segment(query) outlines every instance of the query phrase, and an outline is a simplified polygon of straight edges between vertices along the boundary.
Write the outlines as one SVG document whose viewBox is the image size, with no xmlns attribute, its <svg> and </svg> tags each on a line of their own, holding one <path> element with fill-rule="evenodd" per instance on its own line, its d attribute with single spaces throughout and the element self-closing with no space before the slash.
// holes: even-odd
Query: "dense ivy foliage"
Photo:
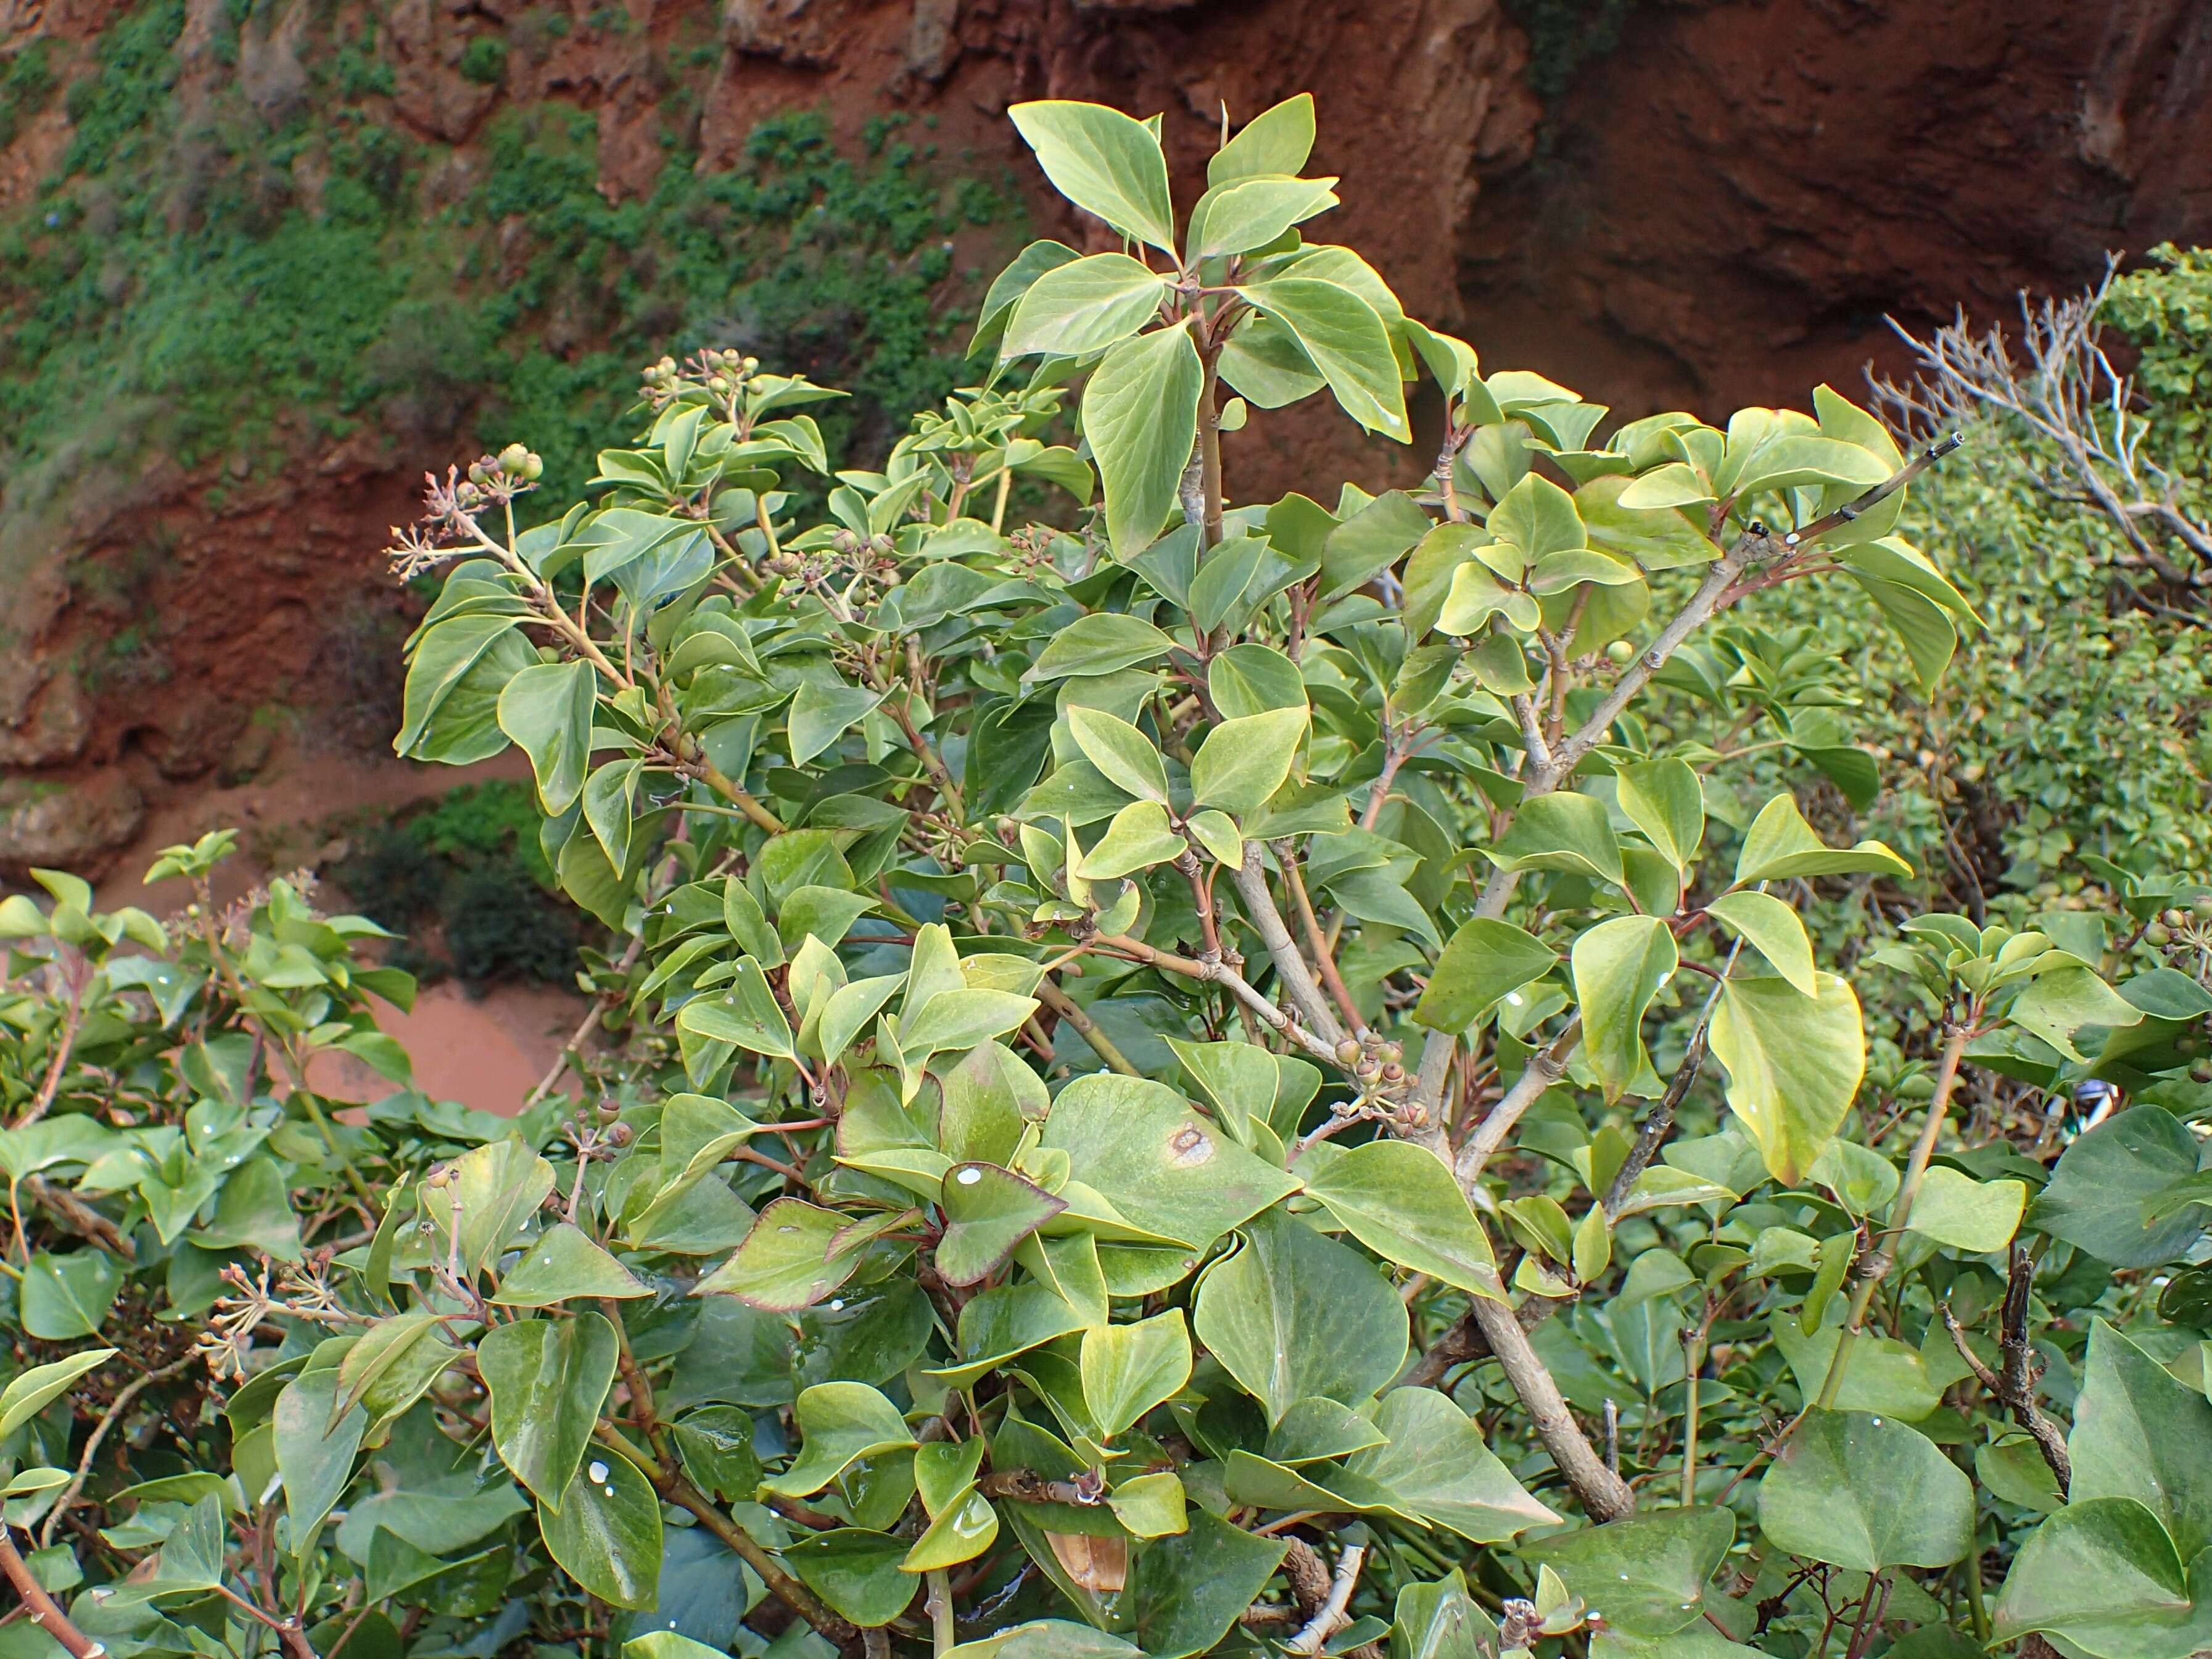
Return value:
<svg viewBox="0 0 2212 1659">
<path fill-rule="evenodd" d="M 1851 401 L 1628 422 L 1419 323 L 1354 252 L 1304 240 L 1337 181 L 1305 177 L 1313 106 L 1299 97 L 1243 126 L 1180 214 L 1152 128 L 1103 107 L 1044 101 L 1011 112 L 1048 179 L 1126 251 L 1032 244 L 990 289 L 976 336 L 986 381 L 921 413 L 879 468 L 836 467 L 817 416 L 839 394 L 728 348 L 649 367 L 629 428 L 573 503 L 525 443 L 436 477 L 394 563 L 439 592 L 410 641 L 401 754 L 458 764 L 521 749 L 552 878 L 616 937 L 568 1067 L 509 1119 L 424 1099 L 373 1013 L 413 983 L 360 952 L 383 931 L 279 883 L 222 902 L 222 834 L 161 859 L 197 896 L 179 915 L 106 912 L 70 876 L 0 904 L 14 955 L 0 1021 L 0 1168 L 7 1177 L 0 1564 L 25 1605 L 0 1654 L 823 1656 L 1189 1659 L 1205 1652 L 1602 1659 L 1945 1659 L 1997 1643 L 2094 1659 L 2186 1659 L 2212 1643 L 2212 1409 L 2203 1143 L 2212 889 L 2114 860 L 2094 900 L 1983 921 L 1921 906 L 1913 859 L 1836 820 L 1890 775 L 1835 666 L 1864 604 L 1923 697 L 2029 623 L 1976 606 L 1899 528 L 1954 441 L 1901 442 Z M 1425 379 L 1446 410 L 1441 447 L 1395 489 L 1236 497 L 1236 434 L 1261 410 L 1326 394 L 1365 429 L 1409 441 L 1407 386 Z M 312 1080 L 335 1048 L 404 1085 L 357 1122 L 335 1117 Z M 1073 529 L 1014 515 L 1034 491 Z"/>
</svg>

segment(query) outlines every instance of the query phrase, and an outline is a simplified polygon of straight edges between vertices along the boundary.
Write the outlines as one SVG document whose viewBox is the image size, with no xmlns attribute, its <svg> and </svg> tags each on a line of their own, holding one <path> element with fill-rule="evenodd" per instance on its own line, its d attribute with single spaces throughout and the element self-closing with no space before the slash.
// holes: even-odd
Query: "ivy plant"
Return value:
<svg viewBox="0 0 2212 1659">
<path fill-rule="evenodd" d="M 1414 320 L 1355 252 L 1307 239 L 1338 181 L 1307 175 L 1314 110 L 1297 97 L 1236 131 L 1179 211 L 1155 123 L 1066 101 L 1011 112 L 1048 179 L 1121 250 L 1032 244 L 990 289 L 974 339 L 979 383 L 921 415 L 877 469 L 836 465 L 812 413 L 837 392 L 724 349 L 647 368 L 628 445 L 603 451 L 586 499 L 541 509 L 526 444 L 436 477 L 394 562 L 437 591 L 410 642 L 401 755 L 462 765 L 518 748 L 531 765 L 546 866 L 611 939 L 565 1064 L 511 1119 L 422 1098 L 374 1014 L 412 985 L 356 953 L 381 931 L 283 881 L 220 905 L 223 836 L 171 850 L 151 874 L 196 884 L 182 917 L 104 912 L 68 877 L 0 907 L 14 950 L 0 1031 L 9 1231 L 0 1310 L 19 1368 L 0 1400 L 7 1654 L 861 1656 L 1181 1659 L 1215 1651 L 1449 1659 L 1942 1656 L 2009 1640 L 2102 1659 L 2183 1659 L 2203 1648 L 2212 1440 L 2197 1050 L 2209 1012 L 2207 890 L 2175 878 L 2025 927 L 1909 913 L 1854 960 L 1816 951 L 1827 906 L 1884 903 L 1913 871 L 1837 808 L 1874 769 L 1802 642 L 1761 629 L 1757 596 L 1798 581 L 1864 593 L 1923 680 L 1976 646 L 1972 608 L 1895 526 L 1910 488 L 1957 440 L 1903 441 L 1850 401 L 1630 421 Z M 1367 432 L 1410 446 L 1420 382 L 1442 416 L 1399 488 L 1239 500 L 1226 442 L 1279 407 L 1325 396 Z M 1746 714 L 1776 714 L 1834 791 L 1744 799 Z M 355 1121 L 319 1097 L 314 1057 L 339 1048 L 403 1085 Z M 2026 1136 L 1986 1107 L 1996 1089 L 2051 1108 Z M 1869 1036 L 1856 985 L 1881 976 L 1899 1020 Z"/>
</svg>

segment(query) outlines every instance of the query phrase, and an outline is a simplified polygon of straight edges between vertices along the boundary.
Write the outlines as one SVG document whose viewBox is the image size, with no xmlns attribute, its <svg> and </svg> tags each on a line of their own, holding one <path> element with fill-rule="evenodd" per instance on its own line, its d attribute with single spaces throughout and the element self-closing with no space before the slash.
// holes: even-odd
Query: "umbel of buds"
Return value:
<svg viewBox="0 0 2212 1659">
<path fill-rule="evenodd" d="M 656 405 L 672 398 L 687 385 L 701 386 L 716 398 L 728 397 L 760 368 L 759 358 L 730 349 L 704 349 L 680 365 L 673 356 L 665 356 L 641 373 L 642 395 Z"/>
</svg>

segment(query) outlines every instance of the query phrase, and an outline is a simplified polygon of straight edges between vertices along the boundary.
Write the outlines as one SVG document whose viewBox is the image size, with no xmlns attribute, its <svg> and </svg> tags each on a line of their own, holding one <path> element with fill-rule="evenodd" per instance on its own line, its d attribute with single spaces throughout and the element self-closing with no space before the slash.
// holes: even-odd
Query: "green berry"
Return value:
<svg viewBox="0 0 2212 1659">
<path fill-rule="evenodd" d="M 2170 930 L 2162 923 L 2152 922 L 2146 927 L 2142 936 L 2146 943 L 2156 947 L 2162 947 L 2170 943 L 2172 936 Z"/>
<path fill-rule="evenodd" d="M 1615 665 L 1624 665 L 1632 660 L 1635 654 L 1635 648 L 1632 643 L 1625 640 L 1616 640 L 1605 647 L 1605 656 Z"/>
</svg>

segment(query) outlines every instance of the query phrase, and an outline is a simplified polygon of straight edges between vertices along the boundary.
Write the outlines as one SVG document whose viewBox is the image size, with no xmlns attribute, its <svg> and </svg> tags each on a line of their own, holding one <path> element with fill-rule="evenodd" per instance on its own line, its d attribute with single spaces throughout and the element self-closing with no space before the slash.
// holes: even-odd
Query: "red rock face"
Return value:
<svg viewBox="0 0 2212 1659">
<path fill-rule="evenodd" d="M 1869 356 L 1893 363 L 1884 313 L 1918 325 L 1949 318 L 1955 305 L 1993 319 L 2010 311 L 2016 291 L 2066 289 L 2094 280 L 2106 254 L 2212 238 L 2212 7 L 2188 0 L 1709 0 L 1642 7 L 1608 58 L 1583 70 L 1553 118 L 1543 156 L 1483 192 L 1459 228 L 1460 281 L 1469 334 L 1492 359 L 1528 362 L 1632 411 L 1686 404 L 1708 411 L 1799 398 L 1816 380 L 1855 380 Z"/>
<path fill-rule="evenodd" d="M 1040 233 L 1105 245 L 1042 190 L 1003 112 L 1027 97 L 1093 98 L 1140 114 L 1158 111 L 1182 200 L 1195 199 L 1224 106 L 1240 121 L 1294 91 L 1315 92 L 1322 125 L 1315 170 L 1342 174 L 1345 206 L 1315 228 L 1365 252 L 1417 313 L 1466 336 L 1492 367 L 1534 367 L 1630 414 L 1674 405 L 1717 414 L 1744 402 L 1799 402 L 1820 379 L 1849 386 L 1887 342 L 1881 319 L 2002 313 L 2016 289 L 2069 289 L 2094 276 L 2106 252 L 2212 237 L 2212 3 L 2166 0 L 1641 0 L 1613 52 L 1580 69 L 1559 107 L 1542 112 L 1525 85 L 1528 44 L 1500 0 L 720 0 L 720 59 L 693 88 L 702 166 L 731 165 L 757 120 L 794 105 L 827 107 L 845 136 L 890 108 L 920 113 L 945 165 L 1011 178 L 1030 190 Z M 340 656 L 383 647 L 327 628 L 385 591 L 374 555 L 423 467 L 452 459 L 346 443 L 284 471 L 283 493 L 152 460 L 129 487 L 52 521 L 45 569 L 18 570 L 0 685 L 0 769 L 69 780 L 122 761 L 146 789 L 216 767 L 256 703 L 332 699 Z M 600 190 L 612 200 L 647 189 L 660 163 L 666 41 L 701 34 L 700 0 L 628 0 L 629 32 L 579 32 L 510 65 L 496 88 L 465 78 L 454 0 L 409 0 L 384 13 L 380 52 L 394 69 L 392 118 L 459 149 L 447 170 L 471 168 L 486 115 L 502 100 L 558 100 L 592 111 L 600 130 Z M 1256 418 L 1231 458 L 1231 490 L 1245 500 L 1417 477 L 1419 452 L 1364 436 L 1318 403 Z M 51 578 L 63 561 L 120 556 L 155 527 L 168 551 L 137 600 L 160 622 L 121 672 L 78 684 L 71 666 L 118 623 Z M 277 27 L 233 69 L 194 49 L 216 8 L 193 0 L 177 95 L 189 106 L 212 76 L 237 73 L 253 103 L 279 113 L 312 91 L 299 67 L 296 30 Z M 64 100 L 55 98 L 0 158 L 0 205 L 23 200 L 69 140 Z M 14 26 L 89 48 L 120 0 L 0 0 Z"/>
</svg>

